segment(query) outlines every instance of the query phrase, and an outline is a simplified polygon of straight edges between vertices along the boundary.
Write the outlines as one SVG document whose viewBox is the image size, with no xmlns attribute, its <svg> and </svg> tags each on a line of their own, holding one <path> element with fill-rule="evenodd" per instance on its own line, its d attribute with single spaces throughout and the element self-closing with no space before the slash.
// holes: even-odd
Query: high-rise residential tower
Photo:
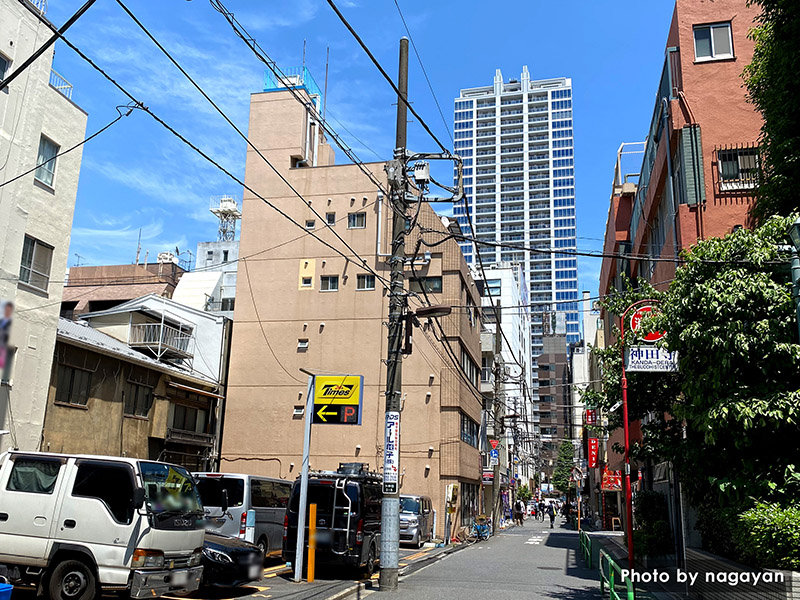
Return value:
<svg viewBox="0 0 800 600">
<path fill-rule="evenodd" d="M 457 205 L 455 213 L 464 231 L 469 232 L 469 218 L 479 240 L 494 245 L 461 244 L 467 263 L 478 265 L 475 253 L 479 250 L 484 266 L 510 260 L 521 264 L 529 287 L 532 318 L 531 337 L 532 355 L 537 357 L 543 351 L 543 315 L 556 311 L 565 313 L 567 343 L 577 342 L 581 339 L 579 322 L 576 242 L 572 101 L 572 82 L 568 77 L 531 81 L 527 67 L 523 67 L 521 77 L 504 82 L 500 69 L 496 70 L 493 86 L 462 89 L 454 105 L 455 152 L 464 158 L 464 182 L 467 206 Z M 516 244 L 532 250 L 513 248 Z"/>
</svg>

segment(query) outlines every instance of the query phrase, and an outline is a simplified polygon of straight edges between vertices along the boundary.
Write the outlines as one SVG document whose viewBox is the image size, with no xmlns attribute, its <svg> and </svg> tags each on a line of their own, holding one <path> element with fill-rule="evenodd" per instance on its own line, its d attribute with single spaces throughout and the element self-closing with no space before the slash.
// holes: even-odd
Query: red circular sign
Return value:
<svg viewBox="0 0 800 600">
<path fill-rule="evenodd" d="M 640 328 L 641 322 L 643 317 L 646 316 L 653 311 L 653 307 L 649 304 L 644 306 L 640 307 L 632 314 L 630 322 L 631 330 L 635 332 Z M 661 331 L 659 332 L 652 332 L 643 337 L 644 342 L 655 342 L 661 340 L 666 334 L 666 332 Z"/>
</svg>

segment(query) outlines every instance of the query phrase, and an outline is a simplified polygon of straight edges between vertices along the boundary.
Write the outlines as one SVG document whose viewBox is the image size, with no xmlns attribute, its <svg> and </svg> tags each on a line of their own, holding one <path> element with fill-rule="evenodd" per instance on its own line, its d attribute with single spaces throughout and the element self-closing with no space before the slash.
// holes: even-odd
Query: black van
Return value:
<svg viewBox="0 0 800 600">
<path fill-rule="evenodd" d="M 368 465 L 359 463 L 345 463 L 335 472 L 317 472 L 309 474 L 308 495 L 308 504 L 316 504 L 316 564 L 347 566 L 362 570 L 364 576 L 371 576 L 379 560 L 380 549 L 382 492 L 380 475 L 368 472 Z M 295 560 L 300 487 L 299 477 L 293 485 L 285 520 L 283 543 L 283 560 L 293 564 Z M 308 541 L 308 536 L 306 531 L 306 548 Z"/>
</svg>

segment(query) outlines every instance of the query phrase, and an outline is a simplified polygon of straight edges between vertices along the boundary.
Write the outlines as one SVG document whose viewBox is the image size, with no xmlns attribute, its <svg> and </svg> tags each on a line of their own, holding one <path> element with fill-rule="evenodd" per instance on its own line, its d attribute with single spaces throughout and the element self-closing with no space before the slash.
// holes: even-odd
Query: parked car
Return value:
<svg viewBox="0 0 800 600">
<path fill-rule="evenodd" d="M 400 542 L 410 542 L 419 549 L 425 542 L 433 539 L 434 515 L 431 498 L 426 496 L 400 495 Z"/>
<path fill-rule="evenodd" d="M 0 454 L 0 575 L 11 583 L 40 586 L 52 598 L 68 598 L 72 600 L 93 600 L 100 590 L 126 591 L 132 598 L 153 598 L 169 593 L 189 592 L 198 588 L 202 573 L 201 548 L 203 542 L 202 507 L 191 475 L 182 467 L 166 463 L 128 458 L 12 451 Z"/>
<path fill-rule="evenodd" d="M 368 472 L 368 467 L 359 463 L 345 463 L 335 472 L 317 472 L 309 475 L 308 504 L 317 504 L 316 543 L 316 564 L 344 566 L 360 569 L 364 576 L 371 576 L 379 560 L 380 552 L 382 492 L 380 475 Z M 285 521 L 283 544 L 283 559 L 287 562 L 294 564 L 296 553 L 297 530 L 300 495 L 300 479 L 294 482 Z"/>
<path fill-rule="evenodd" d="M 237 586 L 260 580 L 263 574 L 263 558 L 259 547 L 238 538 L 207 531 L 202 550 L 202 564 L 203 568 L 202 585 Z"/>
<path fill-rule="evenodd" d="M 255 513 L 255 532 L 251 541 L 259 547 L 264 557 L 280 555 L 282 547 L 282 537 L 285 514 L 291 490 L 292 483 L 286 480 L 241 474 L 215 473 L 202 472 L 194 473 L 205 513 L 207 529 L 224 535 L 246 539 L 246 523 L 248 510 Z"/>
</svg>

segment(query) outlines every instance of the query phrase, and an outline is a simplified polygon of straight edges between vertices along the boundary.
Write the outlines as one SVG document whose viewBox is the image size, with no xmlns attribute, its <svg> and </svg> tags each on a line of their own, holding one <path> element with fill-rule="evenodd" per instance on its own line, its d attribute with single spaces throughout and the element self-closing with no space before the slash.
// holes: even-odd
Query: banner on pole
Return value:
<svg viewBox="0 0 800 600">
<path fill-rule="evenodd" d="M 588 438 L 588 468 L 596 468 L 598 465 L 599 443 L 599 438 Z"/>
<path fill-rule="evenodd" d="M 398 493 L 399 471 L 400 412 L 386 412 L 384 447 L 383 492 L 386 494 Z"/>
</svg>

